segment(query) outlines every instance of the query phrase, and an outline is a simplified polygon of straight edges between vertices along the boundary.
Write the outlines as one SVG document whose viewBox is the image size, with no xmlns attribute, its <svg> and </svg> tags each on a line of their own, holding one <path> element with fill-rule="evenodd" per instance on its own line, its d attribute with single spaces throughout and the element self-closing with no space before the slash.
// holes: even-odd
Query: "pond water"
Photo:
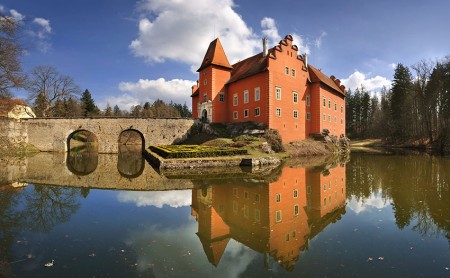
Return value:
<svg viewBox="0 0 450 278">
<path fill-rule="evenodd" d="M 114 156 L 73 154 L 66 157 L 44 154 L 22 161 L 7 161 L 0 168 L 0 217 L 0 277 L 356 277 L 450 277 L 450 158 L 423 155 L 371 155 L 354 153 L 348 162 L 337 162 L 317 167 L 303 167 L 301 163 L 290 161 L 281 168 L 252 171 L 248 169 L 232 169 L 220 171 L 173 173 L 158 173 L 137 155 Z M 53 260 L 53 267 L 43 266 Z"/>
</svg>

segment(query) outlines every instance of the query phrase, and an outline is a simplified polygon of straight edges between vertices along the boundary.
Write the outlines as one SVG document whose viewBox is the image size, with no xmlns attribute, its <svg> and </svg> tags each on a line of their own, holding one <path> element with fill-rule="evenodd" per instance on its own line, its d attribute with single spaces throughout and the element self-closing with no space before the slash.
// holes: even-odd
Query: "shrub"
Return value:
<svg viewBox="0 0 450 278">
<path fill-rule="evenodd" d="M 276 152 L 280 152 L 284 151 L 284 148 L 282 143 L 282 139 L 277 130 L 273 129 L 269 129 L 264 133 L 263 138 L 265 138 L 271 147 L 272 150 Z"/>
<path fill-rule="evenodd" d="M 256 137 L 249 135 L 241 135 L 239 136 L 238 136 L 232 139 L 234 142 L 241 141 L 256 141 L 260 140 Z"/>
<path fill-rule="evenodd" d="M 243 155 L 247 154 L 247 150 L 238 149 L 234 148 L 221 148 L 210 146 L 188 145 L 167 145 L 165 146 L 149 146 L 150 150 L 154 152 L 164 158 L 186 158 L 207 157 L 224 156 L 239 155 Z"/>
</svg>

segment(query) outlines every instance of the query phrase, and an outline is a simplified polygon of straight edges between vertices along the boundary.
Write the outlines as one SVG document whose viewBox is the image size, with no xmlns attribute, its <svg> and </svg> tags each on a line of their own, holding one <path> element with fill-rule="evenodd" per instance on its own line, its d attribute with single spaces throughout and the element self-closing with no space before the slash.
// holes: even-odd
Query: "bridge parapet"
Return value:
<svg viewBox="0 0 450 278">
<path fill-rule="evenodd" d="M 160 145 L 177 143 L 183 140 L 188 136 L 190 129 L 194 123 L 194 119 L 172 118 L 163 119 L 141 118 L 71 118 L 67 119 L 63 118 L 32 118 L 33 119 L 10 120 L 12 119 L 4 120 L 10 128 L 8 135 L 11 139 L 20 140 L 33 145 L 41 151 L 52 152 L 67 152 L 69 136 L 79 130 L 86 130 L 93 133 L 96 137 L 98 141 L 98 149 L 99 153 L 118 153 L 118 140 L 120 135 L 123 131 L 132 129 L 139 132 L 144 139 L 146 147 L 151 144 Z"/>
</svg>

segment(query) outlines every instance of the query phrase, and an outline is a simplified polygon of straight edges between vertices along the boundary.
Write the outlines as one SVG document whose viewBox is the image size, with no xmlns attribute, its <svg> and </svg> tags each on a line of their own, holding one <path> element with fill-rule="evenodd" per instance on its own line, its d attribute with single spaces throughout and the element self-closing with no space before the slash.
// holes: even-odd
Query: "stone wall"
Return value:
<svg viewBox="0 0 450 278">
<path fill-rule="evenodd" d="M 36 118 L 34 119 L 24 119 L 18 120 L 6 119 L 2 119 L 0 133 L 6 135 L 10 141 L 14 143 L 25 142 L 33 145 L 41 151 L 52 152 L 67 152 L 68 140 L 73 133 L 80 130 L 86 130 L 92 132 L 96 137 L 98 141 L 98 149 L 99 153 L 118 153 L 118 140 L 121 133 L 126 130 L 134 130 L 140 132 L 143 138 L 145 146 L 154 145 L 172 144 L 180 142 L 186 138 L 194 121 L 193 119 L 148 119 L 126 118 L 90 118 L 70 119 L 48 118 Z"/>
</svg>

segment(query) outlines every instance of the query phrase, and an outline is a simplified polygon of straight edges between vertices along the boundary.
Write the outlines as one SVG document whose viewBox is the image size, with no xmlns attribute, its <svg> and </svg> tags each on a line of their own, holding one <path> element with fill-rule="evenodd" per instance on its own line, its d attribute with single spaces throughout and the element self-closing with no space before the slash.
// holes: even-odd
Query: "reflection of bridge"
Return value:
<svg viewBox="0 0 450 278">
<path fill-rule="evenodd" d="M 83 157 L 78 166 L 76 161 L 80 157 L 72 157 L 59 153 L 40 153 L 35 156 L 27 158 L 23 160 L 14 160 L 0 161 L 0 185 L 19 183 L 24 183 L 66 186 L 105 189 L 130 190 L 166 190 L 189 189 L 194 187 L 193 183 L 189 180 L 176 179 L 170 180 L 160 175 L 145 161 L 136 161 L 137 164 L 131 172 L 123 167 L 118 155 L 106 154 L 90 157 L 93 161 L 86 161 Z"/>
<path fill-rule="evenodd" d="M 192 119 L 154 119 L 132 118 L 85 118 L 73 119 L 51 118 L 34 118 L 21 120 L 9 119 L 1 119 L 0 134 L 6 134 L 10 141 L 15 142 L 25 142 L 33 145 L 41 151 L 68 152 L 68 142 L 73 134 L 79 131 L 85 130 L 91 132 L 96 136 L 98 143 L 98 149 L 99 153 L 118 153 L 118 140 L 122 132 L 129 130 L 133 130 L 138 132 L 145 143 L 150 144 L 171 144 L 177 142 L 186 136 L 194 122 Z"/>
</svg>

